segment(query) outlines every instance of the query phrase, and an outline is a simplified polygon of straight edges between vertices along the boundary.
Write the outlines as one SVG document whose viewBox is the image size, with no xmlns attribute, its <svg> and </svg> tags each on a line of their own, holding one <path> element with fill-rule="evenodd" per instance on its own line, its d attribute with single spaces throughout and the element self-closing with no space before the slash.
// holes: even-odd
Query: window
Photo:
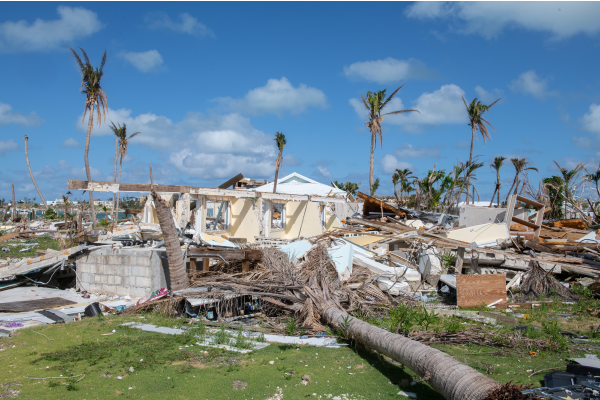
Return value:
<svg viewBox="0 0 600 400">
<path fill-rule="evenodd" d="M 229 230 L 229 201 L 207 201 L 206 210 L 206 231 L 218 231 Z"/>
<path fill-rule="evenodd" d="M 285 229 L 285 204 L 271 204 L 271 230 Z"/>
</svg>

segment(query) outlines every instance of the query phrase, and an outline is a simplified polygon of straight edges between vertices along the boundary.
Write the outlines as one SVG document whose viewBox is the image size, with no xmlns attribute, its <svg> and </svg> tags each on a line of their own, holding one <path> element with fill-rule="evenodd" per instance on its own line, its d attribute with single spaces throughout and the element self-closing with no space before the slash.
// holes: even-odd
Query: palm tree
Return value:
<svg viewBox="0 0 600 400">
<path fill-rule="evenodd" d="M 141 133 L 142 132 L 136 132 L 131 135 L 127 138 L 126 123 L 121 126 L 120 122 L 117 127 L 111 120 L 112 127 L 110 127 L 113 132 L 117 138 L 119 145 L 118 153 L 119 159 L 119 173 L 118 178 L 119 188 L 121 182 L 122 162 L 127 153 L 128 145 L 128 141 L 132 138 Z M 120 187 L 117 194 L 117 198 L 116 211 L 113 208 L 113 212 L 116 212 L 115 222 L 115 224 L 118 219 L 118 214 L 120 199 Z"/>
<path fill-rule="evenodd" d="M 585 215 L 582 210 L 577 206 L 576 202 L 573 197 L 573 187 L 572 182 L 577 179 L 578 175 L 584 168 L 584 164 L 580 163 L 572 170 L 568 170 L 559 165 L 554 159 L 553 161 L 561 172 L 564 183 L 564 194 L 565 200 L 569 202 L 582 216 L 586 216 Z M 567 205 L 565 201 L 565 217 L 567 217 Z"/>
<path fill-rule="evenodd" d="M 375 196 L 376 192 L 378 189 L 380 185 L 380 178 L 376 178 L 374 182 L 371 186 L 371 190 L 370 194 L 373 198 Z"/>
<path fill-rule="evenodd" d="M 282 153 L 285 146 L 287 142 L 286 143 L 286 138 L 284 134 L 280 132 L 276 132 L 274 140 L 276 143 L 277 147 L 279 151 L 276 160 L 276 167 L 273 193 L 276 193 L 276 189 L 279 169 L 281 165 L 282 161 Z"/>
<path fill-rule="evenodd" d="M 420 112 L 416 110 L 405 110 L 393 111 L 388 113 L 382 114 L 382 112 L 385 107 L 393 97 L 404 85 L 395 90 L 387 99 L 385 96 L 386 89 L 376 92 L 367 92 L 366 99 L 361 95 L 362 100 L 365 107 L 368 112 L 368 120 L 365 124 L 369 129 L 371 133 L 370 173 L 369 176 L 369 186 L 372 190 L 373 183 L 374 161 L 374 155 L 377 135 L 379 135 L 381 148 L 382 146 L 382 133 L 381 124 L 385 115 L 400 114 L 410 112 Z"/>
<path fill-rule="evenodd" d="M 394 188 L 394 195 L 396 198 L 397 204 L 399 207 L 400 203 L 397 192 L 397 187 L 400 181 L 400 176 L 397 171 L 392 174 L 392 181 Z"/>
<path fill-rule="evenodd" d="M 600 187 L 599 189 L 600 182 L 600 164 L 598 169 L 592 173 L 585 174 L 583 177 L 587 179 L 589 181 L 594 183 L 595 185 L 596 191 L 600 199 Z"/>
<path fill-rule="evenodd" d="M 108 112 L 107 101 L 107 97 L 100 85 L 101 80 L 103 76 L 103 68 L 105 64 L 107 54 L 105 49 L 99 68 L 95 68 L 91 65 L 88 57 L 84 50 L 80 48 L 85 61 L 84 64 L 76 52 L 68 46 L 77 61 L 82 77 L 80 89 L 82 93 L 86 96 L 84 112 L 82 119 L 82 124 L 89 110 L 89 115 L 84 156 L 86 172 L 88 182 L 92 182 L 88 157 L 91 134 L 93 127 L 94 111 L 97 111 L 97 123 L 99 127 L 102 122 L 102 117 L 106 118 L 106 113 Z M 92 226 L 96 226 L 96 216 L 94 208 L 91 206 L 92 222 Z M 94 205 L 93 198 L 93 192 L 89 191 L 90 204 Z"/>
<path fill-rule="evenodd" d="M 494 168 L 496 171 L 497 178 L 495 190 L 490 202 L 490 207 L 492 206 L 493 200 L 496 193 L 497 191 L 498 195 L 498 206 L 500 206 L 500 187 L 501 187 L 499 171 L 503 164 L 506 159 L 506 157 L 500 156 L 494 158 L 494 160 L 492 164 L 490 164 L 490 168 Z"/>
<path fill-rule="evenodd" d="M 71 198 L 64 195 L 62 195 L 64 207 L 64 221 L 67 222 L 68 220 L 68 203 L 70 199 Z"/>
<path fill-rule="evenodd" d="M 485 145 L 487 139 L 491 139 L 491 136 L 485 124 L 488 124 L 496 132 L 495 128 L 486 120 L 481 117 L 485 113 L 502 98 L 498 99 L 488 106 L 484 105 L 476 97 L 468 106 L 463 96 L 463 101 L 465 105 L 469 119 L 469 126 L 471 126 L 472 132 L 472 137 L 470 151 L 469 163 L 471 163 L 473 158 L 473 150 L 476 130 L 479 130 L 483 139 Z M 467 182 L 465 204 L 468 204 L 469 198 L 469 194 L 470 178 Z"/>
<path fill-rule="evenodd" d="M 511 186 L 509 190 L 505 201 L 508 202 L 508 199 L 511 194 L 512 189 L 514 188 L 514 193 L 512 194 L 517 194 L 518 190 L 518 187 L 520 183 L 520 176 L 524 173 L 529 170 L 533 170 L 539 172 L 537 168 L 529 166 L 529 162 L 524 158 L 510 158 L 511 162 L 512 162 L 515 169 L 515 177 Z"/>
<path fill-rule="evenodd" d="M 35 187 L 43 202 L 46 209 L 48 208 L 47 204 L 36 183 L 32 173 L 28 156 L 28 136 L 26 135 L 25 134 L 24 139 L 25 145 L 24 145 L 26 161 L 30 175 L 30 176 Z"/>
<path fill-rule="evenodd" d="M 116 183 L 117 181 L 117 162 L 118 156 L 119 142 L 119 138 L 117 135 L 116 139 L 115 150 L 114 172 L 114 178 L 113 182 Z M 113 195 L 112 210 L 114 216 L 115 209 L 116 195 L 113 191 Z"/>
<path fill-rule="evenodd" d="M 396 169 L 396 175 L 397 173 L 399 178 L 401 189 L 401 197 L 402 197 L 405 185 L 405 182 L 408 182 L 408 179 L 414 178 L 416 177 L 412 176 L 412 171 L 409 170 L 411 169 L 406 168 L 404 169 Z"/>
</svg>

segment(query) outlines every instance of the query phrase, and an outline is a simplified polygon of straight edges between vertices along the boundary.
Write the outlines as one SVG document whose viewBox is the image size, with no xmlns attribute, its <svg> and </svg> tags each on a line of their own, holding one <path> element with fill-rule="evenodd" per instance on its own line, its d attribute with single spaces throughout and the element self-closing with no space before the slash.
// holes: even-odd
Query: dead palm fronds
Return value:
<svg viewBox="0 0 600 400">
<path fill-rule="evenodd" d="M 276 132 L 274 142 L 275 140 L 278 150 L 278 154 L 276 160 L 276 167 L 274 180 L 274 184 L 273 193 L 276 193 L 276 190 L 279 170 L 281 166 L 282 162 L 282 155 L 284 148 L 287 143 L 286 138 L 284 134 L 280 132 Z"/>
<path fill-rule="evenodd" d="M 530 249 L 530 254 L 532 258 L 530 262 L 530 270 L 520 286 L 521 288 L 521 293 L 528 298 L 537 298 L 541 296 L 555 294 L 565 299 L 576 299 L 577 297 L 567 288 L 559 282 L 549 273 L 541 268 L 535 258 L 535 252 Z"/>
</svg>

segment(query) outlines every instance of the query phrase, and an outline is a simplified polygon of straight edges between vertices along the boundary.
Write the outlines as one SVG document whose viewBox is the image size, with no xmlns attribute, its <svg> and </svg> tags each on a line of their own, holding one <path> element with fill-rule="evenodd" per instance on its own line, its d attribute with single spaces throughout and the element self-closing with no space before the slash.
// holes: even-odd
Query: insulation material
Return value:
<svg viewBox="0 0 600 400">
<path fill-rule="evenodd" d="M 301 240 L 303 241 L 298 241 L 294 242 L 278 247 L 279 250 L 287 254 L 291 262 L 295 261 L 303 256 L 310 250 L 312 246 L 310 242 L 306 240 Z"/>
<path fill-rule="evenodd" d="M 344 282 L 348 280 L 352 274 L 353 256 L 354 253 L 352 244 L 343 244 L 345 245 L 331 247 L 328 251 L 329 254 L 336 267 L 340 281 L 340 282 Z"/>
</svg>

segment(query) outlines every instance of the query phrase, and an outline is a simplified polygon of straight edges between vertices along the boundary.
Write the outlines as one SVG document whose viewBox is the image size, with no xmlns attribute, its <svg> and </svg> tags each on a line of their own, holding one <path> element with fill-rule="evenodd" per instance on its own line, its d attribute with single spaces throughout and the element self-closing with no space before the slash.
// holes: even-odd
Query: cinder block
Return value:
<svg viewBox="0 0 600 400">
<path fill-rule="evenodd" d="M 100 275 L 104 275 L 105 273 L 105 266 L 103 265 L 96 265 L 95 272 L 95 274 Z"/>
<path fill-rule="evenodd" d="M 103 276 L 99 275 L 94 275 L 94 283 L 96 284 L 100 284 L 101 282 L 101 277 Z"/>
<path fill-rule="evenodd" d="M 112 277 L 115 285 L 119 286 L 123 284 L 123 277 L 119 276 L 120 275 L 116 275 Z"/>
<path fill-rule="evenodd" d="M 107 275 L 114 275 L 116 274 L 117 266 L 113 265 L 106 265 L 104 268 L 104 273 Z"/>
<path fill-rule="evenodd" d="M 108 282 L 108 276 L 106 275 L 100 275 L 100 283 L 103 284 L 107 284 Z"/>
<path fill-rule="evenodd" d="M 142 297 L 149 293 L 151 291 L 148 289 L 140 288 L 136 287 L 132 287 L 129 291 L 130 292 L 130 296 L 135 297 Z"/>
<path fill-rule="evenodd" d="M 131 266 L 129 265 L 123 265 L 116 267 L 116 270 L 118 275 L 127 276 L 131 275 Z"/>
<path fill-rule="evenodd" d="M 146 269 L 145 267 L 133 266 L 131 268 L 131 274 L 132 276 L 136 276 L 145 277 L 146 275 Z"/>
<path fill-rule="evenodd" d="M 152 265 L 152 257 L 151 259 L 152 254 L 148 254 L 147 256 L 145 255 L 137 255 L 137 257 L 135 257 L 136 264 L 134 265 L 148 267 Z"/>
<path fill-rule="evenodd" d="M 108 259 L 106 264 L 111 265 L 119 265 L 122 263 L 121 260 L 122 256 L 112 255 L 111 256 L 107 256 Z"/>
<path fill-rule="evenodd" d="M 112 285 L 116 284 L 115 283 L 114 275 L 108 275 L 107 278 L 107 284 Z"/>
<path fill-rule="evenodd" d="M 80 275 L 80 279 L 84 284 L 86 283 L 90 283 L 93 281 L 93 277 L 90 273 L 84 272 L 78 275 Z"/>
<path fill-rule="evenodd" d="M 130 284 L 131 280 L 135 281 L 135 278 L 134 278 L 127 276 L 123 276 L 119 278 L 121 278 L 121 283 L 119 283 L 123 286 L 127 286 L 127 287 L 131 286 Z"/>
<path fill-rule="evenodd" d="M 150 289 L 151 285 L 151 281 L 150 278 L 144 277 L 138 277 L 140 276 L 136 277 L 136 286 Z"/>
<path fill-rule="evenodd" d="M 77 265 L 77 271 L 81 273 L 86 272 L 88 272 L 89 268 L 89 266 L 87 263 L 79 262 L 78 260 Z"/>
</svg>

